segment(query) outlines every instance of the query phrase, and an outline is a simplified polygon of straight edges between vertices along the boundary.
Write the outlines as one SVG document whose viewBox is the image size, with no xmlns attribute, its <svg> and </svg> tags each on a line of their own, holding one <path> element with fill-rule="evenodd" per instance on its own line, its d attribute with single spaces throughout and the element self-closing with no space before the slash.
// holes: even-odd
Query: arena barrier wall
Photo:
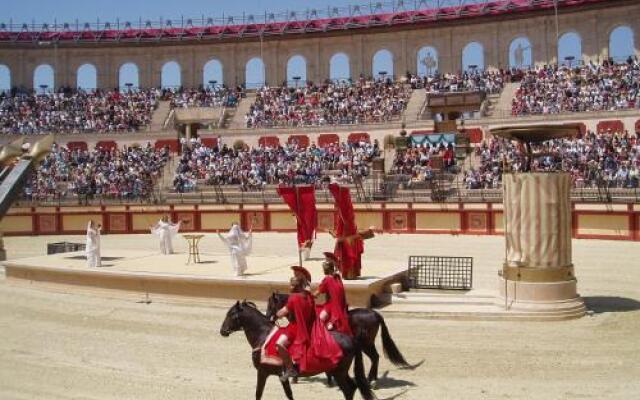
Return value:
<svg viewBox="0 0 640 400">
<path fill-rule="evenodd" d="M 295 232 L 295 220 L 293 214 L 282 204 L 266 204 L 262 205 L 134 205 L 70 207 L 34 207 L 12 208 L 0 222 L 0 231 L 9 236 L 84 234 L 88 220 L 92 219 L 102 224 L 104 234 L 125 234 L 148 233 L 150 227 L 164 215 L 169 215 L 172 220 L 183 220 L 183 232 L 197 231 L 210 232 L 228 229 L 232 222 L 239 222 L 244 228 L 256 231 Z M 373 203 L 371 204 L 354 204 L 357 225 L 362 229 L 373 227 L 377 232 L 396 233 L 458 234 L 473 235 L 501 235 L 503 231 L 503 204 L 498 203 Z M 619 204 L 575 203 L 572 207 L 573 238 L 640 241 L 640 204 Z M 319 231 L 324 232 L 334 228 L 337 218 L 336 212 L 331 204 L 319 204 L 318 209 Z"/>
</svg>

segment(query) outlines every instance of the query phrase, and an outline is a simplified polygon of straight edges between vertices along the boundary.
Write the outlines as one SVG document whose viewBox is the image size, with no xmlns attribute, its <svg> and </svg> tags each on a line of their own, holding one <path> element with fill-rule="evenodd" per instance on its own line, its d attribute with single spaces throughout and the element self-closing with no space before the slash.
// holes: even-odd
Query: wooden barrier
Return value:
<svg viewBox="0 0 640 400">
<path fill-rule="evenodd" d="M 102 224 L 104 233 L 121 234 L 145 233 L 164 215 L 169 215 L 172 220 L 183 220 L 183 232 L 212 232 L 228 229 L 232 222 L 240 222 L 243 228 L 258 231 L 295 232 L 295 220 L 292 214 L 280 204 L 266 205 L 141 205 L 66 207 L 38 207 L 12 208 L 0 222 L 0 231 L 9 236 L 28 235 L 83 234 L 90 218 Z M 363 229 L 373 226 L 377 232 L 484 235 L 503 235 L 503 208 L 501 203 L 374 203 L 354 205 L 357 225 Z M 572 205 L 573 237 L 580 239 L 602 239 L 640 241 L 640 204 L 615 204 L 577 203 Z M 323 232 L 335 228 L 337 215 L 332 204 L 320 204 L 318 213 L 319 231 Z"/>
</svg>

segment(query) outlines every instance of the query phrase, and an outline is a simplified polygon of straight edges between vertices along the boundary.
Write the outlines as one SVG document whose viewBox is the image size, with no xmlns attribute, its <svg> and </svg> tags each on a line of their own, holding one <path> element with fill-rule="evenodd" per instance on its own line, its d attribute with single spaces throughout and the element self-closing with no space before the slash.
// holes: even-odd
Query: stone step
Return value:
<svg viewBox="0 0 640 400">
<path fill-rule="evenodd" d="M 392 304 L 414 304 L 437 305 L 453 305 L 457 304 L 464 305 L 494 305 L 496 300 L 495 296 L 454 295 L 437 295 L 422 293 L 409 293 L 405 292 L 403 293 L 393 294 L 391 297 Z"/>
<path fill-rule="evenodd" d="M 446 305 L 402 304 L 391 304 L 379 310 L 384 317 L 404 317 L 430 319 L 455 320 L 476 321 L 511 321 L 515 320 L 528 321 L 555 321 L 572 319 L 584 316 L 586 312 L 584 305 L 568 307 L 563 309 L 540 311 L 536 312 L 532 310 L 526 311 L 515 309 L 506 310 L 498 305 Z"/>
</svg>

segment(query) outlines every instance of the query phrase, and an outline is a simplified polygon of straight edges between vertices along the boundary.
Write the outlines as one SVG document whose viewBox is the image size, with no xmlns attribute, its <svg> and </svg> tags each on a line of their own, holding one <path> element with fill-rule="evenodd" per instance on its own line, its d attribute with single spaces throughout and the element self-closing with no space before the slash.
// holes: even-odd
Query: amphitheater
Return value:
<svg viewBox="0 0 640 400">
<path fill-rule="evenodd" d="M 346 284 L 351 305 L 374 307 L 385 317 L 393 338 L 415 369 L 399 370 L 382 357 L 375 394 L 382 399 L 464 398 L 493 399 L 636 398 L 640 392 L 640 261 L 640 62 L 640 4 L 634 0 L 515 0 L 476 2 L 446 0 L 383 3 L 273 15 L 155 21 L 0 25 L 0 144 L 27 148 L 51 133 L 57 145 L 11 201 L 0 222 L 7 262 L 0 268 L 0 398 L 15 399 L 183 399 L 254 398 L 255 376 L 244 334 L 223 338 L 218 329 L 234 299 L 253 299 L 262 310 L 271 290 L 285 290 L 290 266 L 298 263 L 295 217 L 276 192 L 279 183 L 315 185 L 318 214 L 317 238 L 308 265 L 316 282 L 321 275 L 320 256 L 335 244 L 330 235 L 339 216 L 326 184 L 337 181 L 351 190 L 357 226 L 376 230 L 376 237 L 365 242 L 362 279 Z M 584 308 L 533 317 L 510 310 L 499 301 L 497 274 L 505 261 L 505 212 L 501 173 L 521 168 L 522 149 L 491 135 L 497 127 L 577 123 L 579 138 L 536 147 L 539 171 L 566 171 L 572 175 L 570 211 L 573 263 Z M 421 290 L 392 293 L 390 283 L 402 282 L 406 290 L 407 257 L 414 255 L 473 256 L 472 289 L 464 292 Z M 174 255 L 160 257 L 149 227 L 164 215 L 183 221 L 180 234 L 201 234 L 200 263 L 185 265 L 188 243 L 178 236 Z M 247 278 L 232 278 L 227 250 L 215 235 L 236 221 L 255 234 Z M 83 253 L 47 255 L 47 245 L 56 242 L 83 243 L 88 219 L 102 223 L 103 270 L 87 271 Z M 341 398 L 321 377 L 302 380 L 292 388 L 297 399 Z M 283 399 L 281 386 L 272 377 L 262 398 Z M 91 183 L 101 162 L 100 182 Z"/>
</svg>

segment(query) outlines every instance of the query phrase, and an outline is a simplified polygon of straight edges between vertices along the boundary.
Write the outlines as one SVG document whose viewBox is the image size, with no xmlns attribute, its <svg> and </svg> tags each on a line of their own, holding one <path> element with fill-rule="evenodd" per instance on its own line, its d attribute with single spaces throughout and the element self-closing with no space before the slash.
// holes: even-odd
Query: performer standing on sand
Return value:
<svg viewBox="0 0 640 400">
<path fill-rule="evenodd" d="M 100 242 L 100 237 L 101 225 L 96 223 L 91 219 L 88 223 L 86 237 L 86 245 L 85 250 L 87 261 L 88 268 L 101 267 Z"/>
<path fill-rule="evenodd" d="M 251 253 L 252 245 L 252 232 L 244 233 L 237 223 L 233 223 L 229 231 L 226 235 L 222 235 L 218 231 L 218 235 L 228 248 L 230 252 L 232 266 L 236 276 L 242 276 L 248 268 L 246 258 Z"/>
<path fill-rule="evenodd" d="M 160 250 L 161 254 L 173 254 L 172 240 L 177 234 L 180 228 L 182 221 L 178 221 L 177 223 L 171 223 L 168 216 L 164 215 L 158 223 L 151 228 L 151 233 L 158 236 L 160 240 Z"/>
<path fill-rule="evenodd" d="M 315 194 L 315 188 L 312 186 L 279 186 L 277 192 L 295 215 L 297 223 L 297 232 L 298 248 L 301 264 L 303 260 L 308 260 L 315 235 L 315 232 L 318 224 Z"/>
<path fill-rule="evenodd" d="M 355 222 L 355 215 L 349 189 L 333 183 L 329 185 L 329 190 L 334 198 L 339 217 L 337 223 L 337 227 L 336 232 L 328 231 L 336 240 L 334 253 L 338 261 L 337 266 L 342 276 L 345 280 L 356 279 L 361 275 L 361 258 L 364 251 L 364 245 L 363 240 L 374 237 L 373 227 L 368 230 L 359 232 Z"/>
<path fill-rule="evenodd" d="M 319 286 L 313 294 L 316 298 L 322 294 L 326 295 L 326 302 L 320 307 L 319 318 L 326 326 L 328 330 L 332 330 L 349 335 L 353 335 L 349 324 L 348 309 L 344 286 L 341 278 L 339 274 L 336 270 L 337 259 L 333 253 L 325 252 L 325 260 L 322 264 L 325 276 Z"/>
</svg>

